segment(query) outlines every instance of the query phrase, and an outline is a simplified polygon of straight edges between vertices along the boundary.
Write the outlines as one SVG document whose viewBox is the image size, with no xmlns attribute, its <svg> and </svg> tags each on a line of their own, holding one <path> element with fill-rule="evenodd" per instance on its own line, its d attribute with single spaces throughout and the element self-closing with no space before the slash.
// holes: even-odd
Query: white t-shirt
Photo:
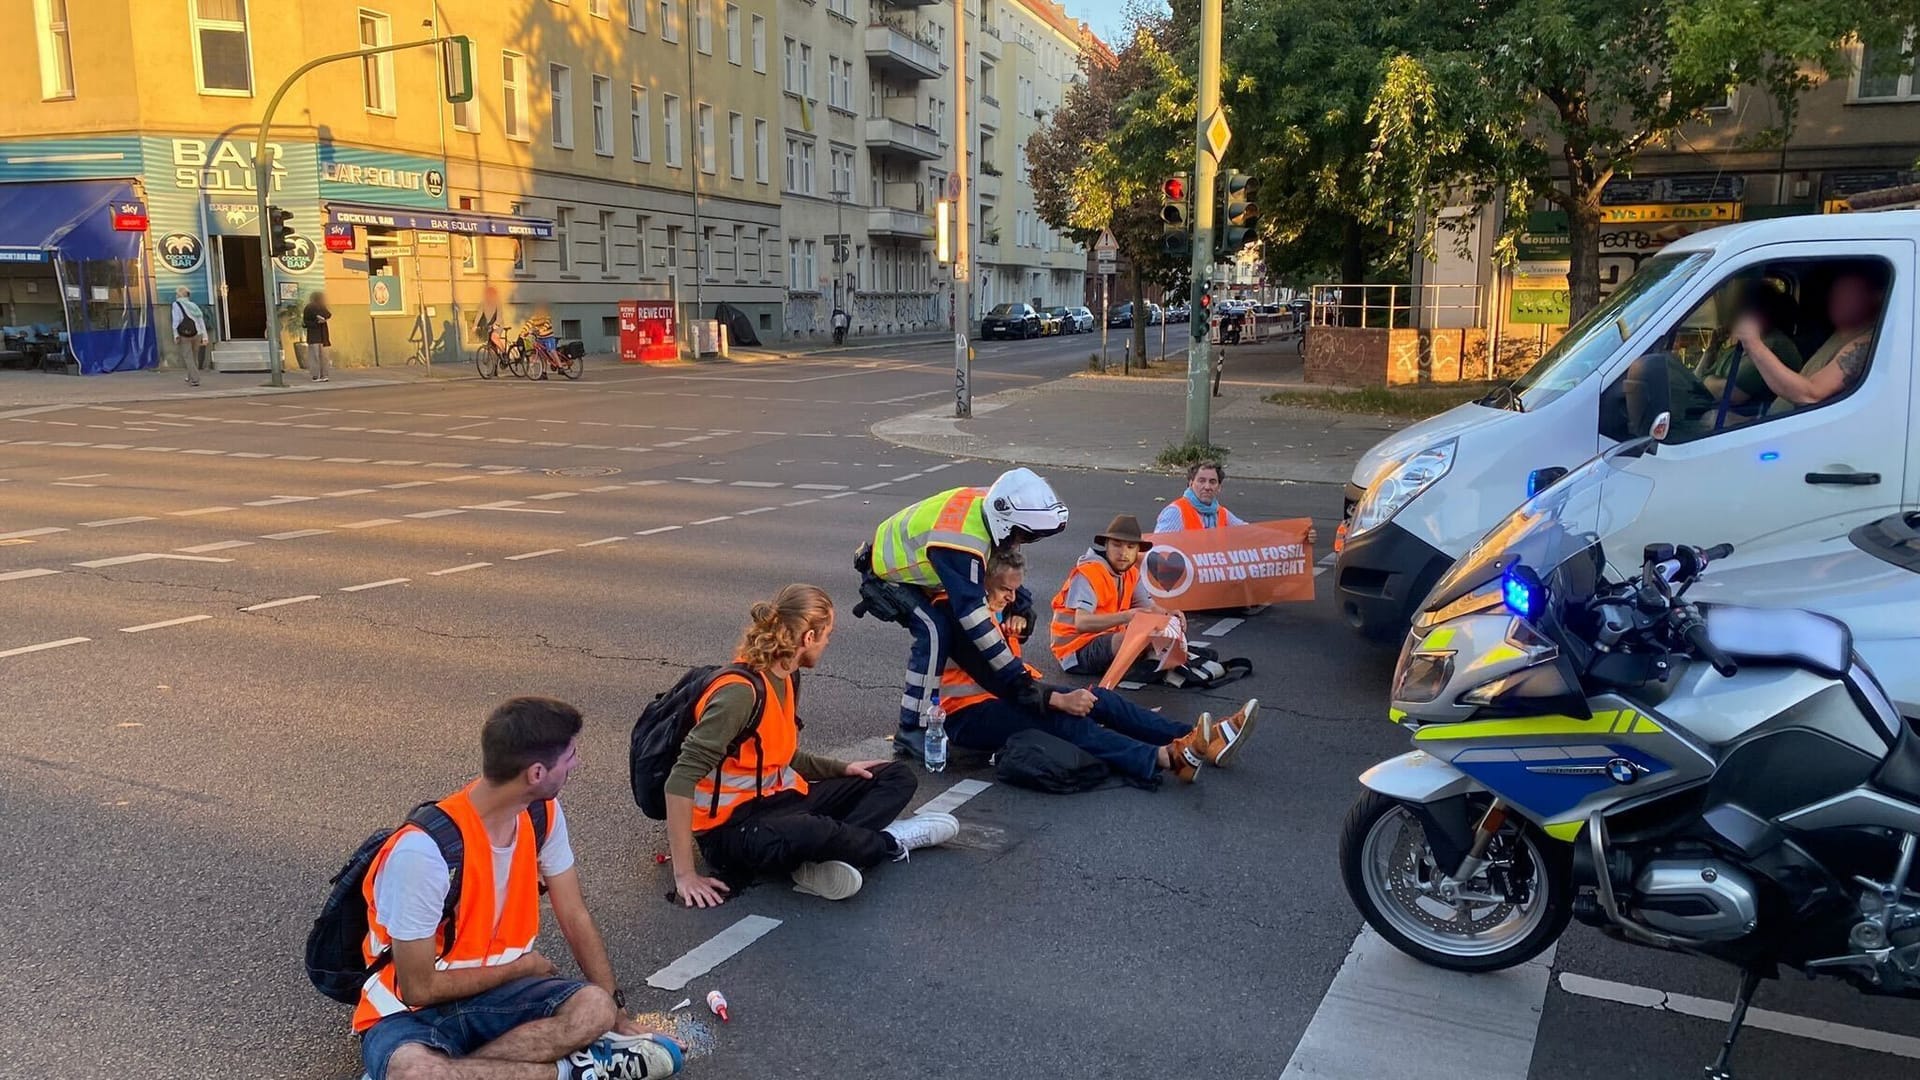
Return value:
<svg viewBox="0 0 1920 1080">
<path fill-rule="evenodd" d="M 449 868 L 436 843 L 424 831 L 409 828 L 394 845 L 374 880 L 374 905 L 393 941 L 412 941 L 433 938 L 440 925 L 449 888 Z M 547 837 L 538 854 L 538 870 L 542 878 L 550 878 L 571 868 L 574 863 L 565 816 L 556 798 Z M 504 908 L 507 884 L 517 843 L 493 848 L 492 866 L 494 874 L 495 927 Z"/>
</svg>

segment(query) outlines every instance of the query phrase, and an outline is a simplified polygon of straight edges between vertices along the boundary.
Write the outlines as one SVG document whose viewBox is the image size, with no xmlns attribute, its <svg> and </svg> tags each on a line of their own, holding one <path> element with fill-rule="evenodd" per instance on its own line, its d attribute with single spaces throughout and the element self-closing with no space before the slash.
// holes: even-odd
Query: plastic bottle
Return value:
<svg viewBox="0 0 1920 1080">
<path fill-rule="evenodd" d="M 709 992 L 706 998 L 706 1002 L 711 1012 L 725 1022 L 730 1022 L 729 1004 L 720 990 L 716 989 Z"/>
<path fill-rule="evenodd" d="M 924 751 L 923 758 L 926 769 L 930 772 L 942 772 L 946 768 L 948 757 L 948 738 L 945 728 L 946 713 L 935 694 L 922 712 L 922 722 L 924 737 Z"/>
</svg>

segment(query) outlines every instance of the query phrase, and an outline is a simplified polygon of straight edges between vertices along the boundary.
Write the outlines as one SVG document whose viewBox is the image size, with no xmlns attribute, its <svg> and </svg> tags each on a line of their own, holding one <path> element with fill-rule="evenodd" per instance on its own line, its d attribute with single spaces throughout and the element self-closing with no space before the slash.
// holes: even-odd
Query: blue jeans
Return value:
<svg viewBox="0 0 1920 1080">
<path fill-rule="evenodd" d="M 1151 779 L 1156 773 L 1156 750 L 1191 732 L 1193 726 L 1172 721 L 1134 703 L 1113 690 L 1093 688 L 1098 704 L 1087 718 L 1076 717 L 1051 709 L 1032 711 L 995 698 L 968 706 L 949 715 L 946 726 L 952 744 L 985 752 L 998 751 L 1012 735 L 1021 730 L 1039 729 L 1073 744 L 1125 775 L 1144 780 Z"/>
<path fill-rule="evenodd" d="M 369 1080 L 384 1080 L 392 1054 L 407 1044 L 422 1044 L 453 1059 L 463 1057 L 522 1025 L 554 1016 L 570 997 L 589 983 L 567 979 L 531 977 L 512 981 L 470 998 L 385 1017 L 362 1034 L 363 1065 Z"/>
</svg>

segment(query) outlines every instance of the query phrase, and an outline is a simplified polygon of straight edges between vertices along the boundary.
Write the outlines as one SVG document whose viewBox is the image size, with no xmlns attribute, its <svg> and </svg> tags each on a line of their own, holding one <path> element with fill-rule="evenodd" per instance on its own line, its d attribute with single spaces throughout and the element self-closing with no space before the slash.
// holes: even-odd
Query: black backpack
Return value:
<svg viewBox="0 0 1920 1080">
<path fill-rule="evenodd" d="M 309 933 L 305 951 L 305 968 L 310 981 L 323 995 L 345 1004 L 357 1004 L 366 980 L 392 960 L 391 948 L 368 965 L 361 949 L 370 931 L 364 884 L 374 858 L 397 829 L 382 829 L 367 837 L 330 881 L 331 890 Z M 435 842 L 449 868 L 449 888 L 443 909 L 441 954 L 452 948 L 457 907 L 463 887 L 464 840 L 457 824 L 435 803 L 421 803 L 408 816 L 405 823 L 418 827 Z M 543 800 L 529 805 L 536 852 L 544 845 L 550 826 L 548 801 Z"/>
<path fill-rule="evenodd" d="M 685 740 L 698 718 L 694 711 L 706 689 L 719 677 L 730 672 L 745 676 L 754 693 L 753 721 L 727 748 L 726 757 L 733 757 L 748 740 L 753 740 L 758 754 L 760 743 L 757 731 L 765 706 L 765 681 L 751 669 L 738 664 L 701 666 L 690 669 L 669 689 L 656 695 L 636 720 L 630 738 L 630 782 L 635 803 L 647 817 L 657 820 L 666 819 L 665 784 L 678 760 Z M 798 683 L 795 679 L 793 691 L 797 708 Z M 717 787 L 714 794 L 716 809 L 719 795 Z"/>
<path fill-rule="evenodd" d="M 1014 733 L 995 756 L 997 778 L 1010 785 L 1043 792 L 1064 794 L 1090 791 L 1106 785 L 1112 774 L 1108 766 L 1081 748 L 1054 735 L 1035 729 L 1026 729 Z"/>
</svg>

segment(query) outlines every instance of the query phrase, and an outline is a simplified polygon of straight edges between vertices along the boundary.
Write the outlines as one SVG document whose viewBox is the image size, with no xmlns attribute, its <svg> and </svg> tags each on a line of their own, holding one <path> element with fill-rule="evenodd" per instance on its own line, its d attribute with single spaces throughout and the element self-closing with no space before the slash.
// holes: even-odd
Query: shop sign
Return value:
<svg viewBox="0 0 1920 1080">
<path fill-rule="evenodd" d="M 308 238 L 297 233 L 289 236 L 288 241 L 289 249 L 287 253 L 276 258 L 275 262 L 284 270 L 290 273 L 300 273 L 309 268 L 313 263 L 315 255 L 314 243 Z"/>
<path fill-rule="evenodd" d="M 370 311 L 374 314 L 394 314 L 405 313 L 405 304 L 401 281 L 399 275 L 369 275 L 368 282 Z"/>
<path fill-rule="evenodd" d="M 256 144 L 224 140 L 176 139 L 170 140 L 174 181 L 178 188 L 215 193 L 252 193 L 256 191 L 254 161 Z M 266 147 L 271 157 L 270 187 L 275 193 L 282 190 L 286 176 L 284 146 L 278 143 L 267 143 Z"/>
<path fill-rule="evenodd" d="M 392 203 L 412 207 L 443 208 L 446 203 L 445 176 L 437 160 L 323 143 L 318 146 L 318 171 L 322 196 L 379 203 Z"/>
<path fill-rule="evenodd" d="M 158 257 L 167 268 L 176 272 L 191 272 L 200 265 L 204 254 L 205 242 L 195 234 L 177 232 L 167 234 L 160 239 L 157 246 Z"/>
<path fill-rule="evenodd" d="M 1607 206 L 1601 207 L 1601 219 L 1604 224 L 1636 224 L 1674 222 L 1731 222 L 1739 220 L 1739 204 L 1723 203 L 1655 204 Z"/>
</svg>

